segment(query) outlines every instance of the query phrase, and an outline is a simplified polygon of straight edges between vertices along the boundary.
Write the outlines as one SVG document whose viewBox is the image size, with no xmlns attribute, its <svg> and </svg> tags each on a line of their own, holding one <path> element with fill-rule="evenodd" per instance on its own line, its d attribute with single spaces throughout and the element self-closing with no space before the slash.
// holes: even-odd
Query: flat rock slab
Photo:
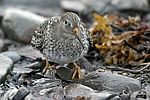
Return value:
<svg viewBox="0 0 150 100">
<path fill-rule="evenodd" d="M 85 86 L 81 84 L 71 83 L 73 84 L 70 84 L 65 87 L 64 88 L 64 92 L 66 96 L 70 97 L 74 97 L 74 98 L 78 96 L 82 96 L 80 97 L 85 96 L 90 93 L 95 93 L 95 89 L 94 91 L 92 88 Z"/>
<path fill-rule="evenodd" d="M 44 59 L 44 57 L 42 53 L 39 53 L 41 52 L 34 49 L 29 45 L 26 46 L 21 48 L 19 48 L 17 49 L 17 53 L 18 53 L 22 56 L 28 57 L 33 59 L 40 58 Z"/>
<path fill-rule="evenodd" d="M 4 82 L 5 79 L 7 74 L 13 67 L 12 64 L 13 66 L 13 61 L 9 58 L 0 54 L 0 83 Z"/>
<path fill-rule="evenodd" d="M 31 39 L 32 36 L 37 26 L 39 26 L 39 24 L 43 22 L 46 18 L 43 17 L 35 14 L 29 11 L 18 9 L 7 9 L 4 13 L 2 21 L 2 28 L 4 32 L 5 33 L 7 38 L 20 42 L 25 43 L 30 43 Z"/>
<path fill-rule="evenodd" d="M 17 52 L 11 51 L 5 51 L 7 52 L 2 52 L 1 54 L 11 59 L 14 63 L 20 60 L 21 58 L 21 57 Z"/>
<path fill-rule="evenodd" d="M 135 91 L 139 91 L 141 88 L 141 84 L 139 80 L 125 76 L 124 76 L 117 74 L 117 72 L 106 71 L 102 72 L 95 71 L 93 72 L 88 74 L 83 81 L 82 84 L 84 84 L 92 88 L 100 91 L 104 91 L 117 92 L 119 93 L 120 92 L 126 87 L 129 87 L 133 92 Z"/>
</svg>

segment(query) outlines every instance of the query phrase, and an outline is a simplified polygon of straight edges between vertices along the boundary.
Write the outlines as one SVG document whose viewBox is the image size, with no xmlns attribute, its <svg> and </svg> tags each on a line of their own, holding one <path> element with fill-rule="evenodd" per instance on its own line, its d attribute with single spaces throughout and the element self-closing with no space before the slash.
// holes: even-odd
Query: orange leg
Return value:
<svg viewBox="0 0 150 100">
<path fill-rule="evenodd" d="M 48 69 L 56 68 L 52 65 L 53 66 L 51 66 L 48 61 L 48 58 L 46 58 L 46 66 L 42 73 L 43 74 L 45 74 Z"/>
<path fill-rule="evenodd" d="M 74 67 L 75 65 L 74 72 L 72 78 L 73 80 L 75 76 L 77 73 L 78 75 L 78 79 L 82 79 L 80 67 L 74 62 L 73 61 Z"/>
</svg>

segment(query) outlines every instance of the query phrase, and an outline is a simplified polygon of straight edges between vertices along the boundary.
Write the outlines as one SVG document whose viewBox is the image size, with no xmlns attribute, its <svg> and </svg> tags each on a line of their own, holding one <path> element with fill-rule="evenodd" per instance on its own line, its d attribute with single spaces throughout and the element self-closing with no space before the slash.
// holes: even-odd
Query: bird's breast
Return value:
<svg viewBox="0 0 150 100">
<path fill-rule="evenodd" d="M 75 61 L 82 56 L 83 52 L 84 52 L 82 47 L 80 43 L 76 40 L 68 40 L 70 39 L 62 40 L 64 39 L 54 40 L 55 39 L 51 40 L 47 43 L 50 45 L 46 45 L 43 49 L 42 53 L 43 53 L 45 57 L 47 57 L 50 61 L 62 64 L 70 63 L 74 61 Z"/>
</svg>

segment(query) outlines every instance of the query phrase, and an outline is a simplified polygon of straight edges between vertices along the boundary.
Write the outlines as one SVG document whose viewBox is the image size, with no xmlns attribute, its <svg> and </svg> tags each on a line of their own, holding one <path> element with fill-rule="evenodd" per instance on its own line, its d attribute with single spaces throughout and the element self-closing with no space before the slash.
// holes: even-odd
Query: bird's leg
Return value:
<svg viewBox="0 0 150 100">
<path fill-rule="evenodd" d="M 72 74 L 72 79 L 74 79 L 75 75 L 78 74 L 78 79 L 82 79 L 81 74 L 81 72 L 80 67 L 75 63 L 77 62 L 73 62 L 74 67 L 75 65 L 73 76 Z"/>
<path fill-rule="evenodd" d="M 48 61 L 48 58 L 46 58 L 46 66 L 42 73 L 43 74 L 45 74 L 48 69 L 56 68 L 54 66 L 54 65 L 51 66 Z"/>
</svg>

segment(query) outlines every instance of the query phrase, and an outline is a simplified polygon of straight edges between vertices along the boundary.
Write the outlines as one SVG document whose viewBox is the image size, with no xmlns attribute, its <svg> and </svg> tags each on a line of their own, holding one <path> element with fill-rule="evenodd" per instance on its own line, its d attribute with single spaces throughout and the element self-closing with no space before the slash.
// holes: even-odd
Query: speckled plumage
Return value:
<svg viewBox="0 0 150 100">
<path fill-rule="evenodd" d="M 79 58 L 85 55 L 88 51 L 90 44 L 92 44 L 92 38 L 86 26 L 75 13 L 70 12 L 66 12 L 68 13 L 65 13 L 61 16 L 55 16 L 50 18 L 45 21 L 36 29 L 31 41 L 31 44 L 34 49 L 41 51 L 42 54 L 51 61 L 56 63 L 63 64 L 71 63 L 75 61 Z M 78 28 L 78 32 L 77 35 L 79 38 L 78 40 L 75 35 L 73 33 L 74 28 Z M 82 41 L 79 41 L 80 40 Z"/>
</svg>

